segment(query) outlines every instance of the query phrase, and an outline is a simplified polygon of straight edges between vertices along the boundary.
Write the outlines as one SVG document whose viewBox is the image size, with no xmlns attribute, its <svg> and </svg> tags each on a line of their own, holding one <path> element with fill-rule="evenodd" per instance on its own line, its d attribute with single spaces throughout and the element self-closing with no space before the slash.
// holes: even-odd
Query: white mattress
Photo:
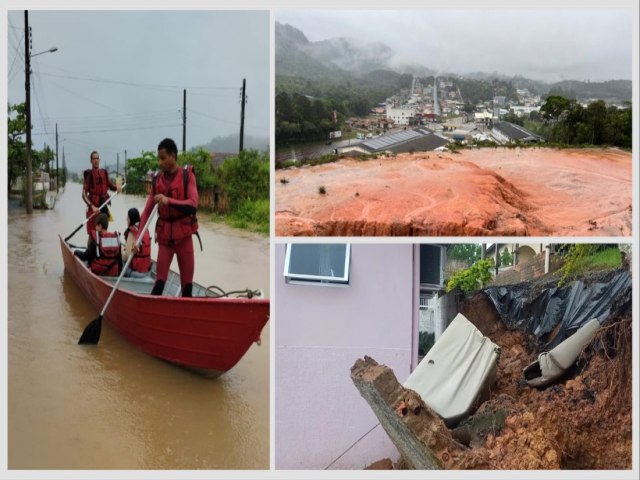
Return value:
<svg viewBox="0 0 640 480">
<path fill-rule="evenodd" d="M 494 382 L 500 348 L 486 337 L 472 324 L 462 314 L 458 314 L 437 341 L 421 362 L 404 383 L 404 387 L 409 388 L 417 392 L 426 404 L 439 414 L 448 425 L 454 424 L 467 415 L 471 414 L 482 391 Z"/>
</svg>

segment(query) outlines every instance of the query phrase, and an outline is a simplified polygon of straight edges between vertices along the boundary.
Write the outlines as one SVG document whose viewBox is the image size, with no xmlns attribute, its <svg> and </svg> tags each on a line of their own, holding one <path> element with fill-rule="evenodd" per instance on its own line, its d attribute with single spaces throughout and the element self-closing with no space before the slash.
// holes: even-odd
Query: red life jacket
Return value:
<svg viewBox="0 0 640 480">
<path fill-rule="evenodd" d="M 149 230 L 146 230 L 140 245 L 139 252 L 135 254 L 130 264 L 131 270 L 143 273 L 149 272 L 151 268 L 151 256 L 150 258 L 151 250 Z M 130 231 L 136 239 L 138 235 L 139 224 L 129 226 L 129 231 L 125 231 L 125 240 L 127 240 Z"/>
<path fill-rule="evenodd" d="M 117 232 L 112 232 L 104 231 L 102 232 L 92 231 L 92 237 L 95 242 L 97 247 L 96 258 L 91 261 L 91 270 L 95 275 L 115 276 L 119 275 L 119 264 L 118 260 L 121 253 L 120 241 Z"/>
<path fill-rule="evenodd" d="M 197 233 L 198 226 L 196 214 L 184 214 L 177 209 L 168 205 L 160 205 L 158 209 L 158 220 L 156 224 L 156 241 L 163 245 L 171 245 L 179 243 L 184 239 L 192 235 Z M 152 182 L 152 195 L 162 194 L 168 197 L 183 200 L 187 198 L 189 174 L 192 170 L 192 166 L 186 165 L 180 169 L 182 173 L 176 173 L 170 184 L 165 183 L 166 176 L 162 173 L 156 173 Z"/>
<path fill-rule="evenodd" d="M 84 179 L 88 177 L 87 188 L 87 194 L 90 201 L 96 207 L 101 205 L 107 199 L 108 185 L 108 175 L 106 169 L 98 169 L 97 173 L 94 177 L 93 169 L 89 169 L 84 171 Z"/>
</svg>

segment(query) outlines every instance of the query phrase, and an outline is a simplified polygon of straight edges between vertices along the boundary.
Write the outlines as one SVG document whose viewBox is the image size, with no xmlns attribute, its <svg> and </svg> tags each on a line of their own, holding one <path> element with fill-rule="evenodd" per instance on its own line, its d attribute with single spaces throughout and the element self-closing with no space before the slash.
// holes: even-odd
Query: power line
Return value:
<svg viewBox="0 0 640 480">
<path fill-rule="evenodd" d="M 157 110 L 141 112 L 116 114 L 94 115 L 65 116 L 56 117 L 56 120 L 82 120 L 85 124 L 87 120 L 94 120 L 98 121 L 101 119 L 107 120 L 111 119 L 115 120 L 120 117 L 143 117 L 154 116 L 164 114 L 175 114 L 175 109 L 163 109 L 161 110 Z M 51 120 L 48 117 L 47 120 Z"/>
<path fill-rule="evenodd" d="M 212 116 L 191 108 L 190 111 L 193 113 L 195 113 L 208 118 L 221 122 L 230 124 L 235 126 L 239 125 L 239 122 L 236 122 L 227 120 Z"/>
<path fill-rule="evenodd" d="M 89 98 L 79 94 L 50 80 L 49 79 L 49 83 L 65 91 L 70 94 L 86 101 L 94 104 L 108 109 L 112 111 L 117 111 L 112 107 L 108 105 L 104 104 L 101 103 Z"/>
<path fill-rule="evenodd" d="M 41 118 L 44 117 L 43 111 L 40 100 L 42 88 L 42 83 L 36 71 L 35 77 L 33 82 L 38 84 L 38 88 L 35 88 L 33 92 L 33 96 L 35 99 L 38 110 Z M 51 135 L 47 130 L 46 126 L 43 123 L 43 126 L 45 133 L 48 137 L 49 143 L 52 143 L 52 139 Z M 43 101 L 44 103 L 44 98 Z"/>
<path fill-rule="evenodd" d="M 166 90 L 167 89 L 173 90 L 175 89 L 182 90 L 186 88 L 190 90 L 236 90 L 238 87 L 213 87 L 169 85 L 155 84 L 147 84 L 125 81 L 116 80 L 97 77 L 86 77 L 75 75 L 65 75 L 46 72 L 41 72 L 42 75 L 71 79 L 76 80 L 80 80 L 100 83 L 117 84 L 127 86 L 143 88 L 153 88 Z"/>
<path fill-rule="evenodd" d="M 115 132 L 120 131 L 145 130 L 155 129 L 162 128 L 169 128 L 174 127 L 181 126 L 181 124 L 177 123 L 176 124 L 154 125 L 150 126 L 138 127 L 116 128 L 112 129 L 102 129 L 88 130 L 66 131 L 60 133 L 66 135 L 76 134 L 95 133 Z M 43 133 L 34 133 L 34 135 L 40 135 Z"/>
<path fill-rule="evenodd" d="M 230 124 L 235 126 L 239 126 L 239 122 L 236 122 L 227 120 L 212 116 L 191 108 L 190 111 L 199 115 L 221 122 Z M 253 124 L 244 124 L 253 130 L 269 131 L 269 128 L 267 127 L 258 126 Z"/>
<path fill-rule="evenodd" d="M 12 78 L 13 69 L 15 64 L 16 59 L 17 59 L 19 55 L 22 61 L 23 59 L 20 49 L 20 45 L 24 37 L 24 32 L 23 34 L 15 48 L 15 52 L 14 57 L 9 70 L 9 77 Z"/>
</svg>

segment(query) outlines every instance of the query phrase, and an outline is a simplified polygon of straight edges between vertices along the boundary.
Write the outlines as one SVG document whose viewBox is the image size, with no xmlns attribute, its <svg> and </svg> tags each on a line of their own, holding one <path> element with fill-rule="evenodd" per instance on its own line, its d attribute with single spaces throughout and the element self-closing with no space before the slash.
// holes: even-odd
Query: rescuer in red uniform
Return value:
<svg viewBox="0 0 640 480">
<path fill-rule="evenodd" d="M 158 146 L 158 161 L 160 170 L 156 173 L 152 181 L 152 188 L 141 217 L 140 231 L 143 230 L 155 203 L 159 204 L 156 228 L 156 240 L 159 246 L 156 275 L 156 280 L 151 295 L 162 295 L 172 258 L 176 254 L 180 273 L 182 297 L 191 297 L 194 268 L 194 255 L 192 235 L 197 234 L 198 226 L 196 215 L 198 203 L 198 194 L 195 175 L 191 166 L 187 165 L 180 167 L 177 163 L 177 147 L 173 139 L 165 138 Z"/>
<path fill-rule="evenodd" d="M 127 217 L 128 227 L 124 232 L 124 236 L 126 243 L 123 249 L 122 258 L 123 262 L 127 261 L 130 255 L 135 255 L 131 261 L 129 266 L 125 272 L 125 277 L 142 278 L 150 275 L 151 263 L 151 244 L 149 230 L 145 231 L 138 253 L 133 252 L 136 239 L 139 236 L 140 214 L 136 207 L 129 209 Z"/>
<path fill-rule="evenodd" d="M 106 169 L 99 168 L 100 158 L 97 151 L 93 151 L 90 156 L 92 168 L 84 171 L 84 182 L 82 192 L 82 196 L 83 200 L 87 206 L 86 217 L 88 218 L 98 211 L 98 207 L 104 203 L 108 198 L 108 190 L 120 192 L 120 190 L 109 178 Z M 95 217 L 90 220 L 86 223 L 87 232 L 91 237 L 95 230 Z M 108 215 L 108 210 L 105 205 L 102 212 Z"/>
</svg>

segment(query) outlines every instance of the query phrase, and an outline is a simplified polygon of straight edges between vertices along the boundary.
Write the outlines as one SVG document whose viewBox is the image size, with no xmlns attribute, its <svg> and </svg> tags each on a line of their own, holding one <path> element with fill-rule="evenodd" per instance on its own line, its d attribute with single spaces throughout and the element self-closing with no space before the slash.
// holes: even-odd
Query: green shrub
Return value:
<svg viewBox="0 0 640 480">
<path fill-rule="evenodd" d="M 489 259 L 479 260 L 473 264 L 470 268 L 456 272 L 450 279 L 445 290 L 449 292 L 458 287 L 465 293 L 468 293 L 478 289 L 483 288 L 492 277 L 490 271 L 493 266 L 493 260 Z"/>
<path fill-rule="evenodd" d="M 229 217 L 229 221 L 230 225 L 236 228 L 241 228 L 263 233 L 269 233 L 270 204 L 268 199 L 260 199 L 258 200 L 245 200 Z"/>
</svg>

